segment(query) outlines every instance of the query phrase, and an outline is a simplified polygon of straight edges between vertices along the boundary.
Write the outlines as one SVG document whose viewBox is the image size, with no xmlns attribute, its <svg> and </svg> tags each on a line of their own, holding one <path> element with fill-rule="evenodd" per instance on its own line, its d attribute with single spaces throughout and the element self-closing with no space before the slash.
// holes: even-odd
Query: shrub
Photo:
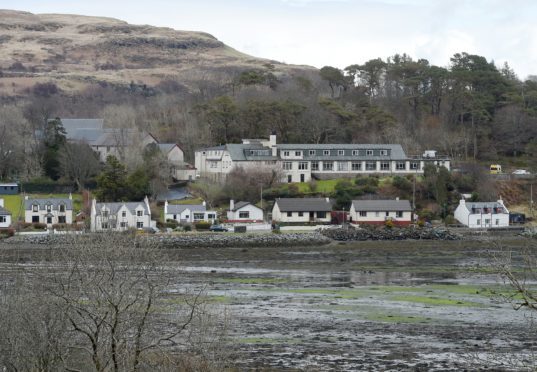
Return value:
<svg viewBox="0 0 537 372">
<path fill-rule="evenodd" d="M 15 229 L 13 228 L 4 228 L 0 229 L 0 237 L 10 237 L 14 236 L 15 232 Z"/>
<path fill-rule="evenodd" d="M 171 219 L 167 219 L 165 225 L 166 227 L 174 229 L 175 228 L 179 226 L 179 225 L 178 221 Z"/>
<path fill-rule="evenodd" d="M 393 228 L 394 226 L 394 222 L 391 220 L 386 220 L 385 223 L 385 227 L 389 229 Z"/>
<path fill-rule="evenodd" d="M 412 185 L 410 181 L 407 178 L 399 176 L 395 176 L 392 181 L 392 185 L 398 189 L 405 192 L 410 192 L 412 189 Z"/>
<path fill-rule="evenodd" d="M 43 223 L 32 223 L 33 228 L 39 230 L 45 230 L 47 227 L 47 225 Z"/>
<path fill-rule="evenodd" d="M 189 224 L 183 226 L 183 230 L 186 232 L 188 232 L 192 231 L 192 226 Z"/>
<path fill-rule="evenodd" d="M 199 222 L 195 223 L 196 230 L 208 230 L 210 228 L 211 224 L 212 223 L 204 222 Z"/>
</svg>

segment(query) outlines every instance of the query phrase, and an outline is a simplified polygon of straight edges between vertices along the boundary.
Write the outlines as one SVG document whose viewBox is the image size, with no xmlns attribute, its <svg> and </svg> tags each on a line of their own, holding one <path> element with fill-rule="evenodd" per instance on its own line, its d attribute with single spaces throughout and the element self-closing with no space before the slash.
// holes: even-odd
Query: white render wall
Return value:
<svg viewBox="0 0 537 372">
<path fill-rule="evenodd" d="M 291 216 L 288 216 L 287 212 L 281 212 L 277 203 L 275 203 L 272 212 L 272 220 L 278 222 L 288 222 L 307 223 L 311 222 L 310 217 L 310 212 L 302 212 L 302 216 L 300 216 L 300 212 L 297 211 L 291 212 Z M 325 212 L 325 217 L 321 218 L 317 217 L 317 212 L 312 212 L 314 213 L 313 222 L 331 222 L 331 212 Z"/>
<path fill-rule="evenodd" d="M 394 221 L 405 222 L 411 222 L 412 214 L 410 211 L 403 211 L 402 217 L 397 217 L 397 211 L 366 211 L 366 216 L 360 216 L 360 213 L 354 209 L 354 205 L 352 205 L 350 209 L 349 216 L 352 220 L 352 222 L 374 223 L 378 223 L 386 221 L 386 219 L 390 219 Z"/>
<path fill-rule="evenodd" d="M 0 220 L 3 217 L 5 218 L 5 222 L 2 222 L 0 221 L 0 228 L 6 228 L 10 226 L 12 222 L 12 216 L 10 215 L 5 215 L 5 216 L 0 216 Z"/>
<path fill-rule="evenodd" d="M 470 228 L 490 228 L 505 227 L 509 226 L 509 213 L 497 213 L 499 214 L 487 213 L 471 214 L 469 210 L 463 205 L 459 205 L 455 211 L 454 216 L 460 223 L 469 227 Z"/>
<path fill-rule="evenodd" d="M 39 210 L 38 212 L 34 212 L 31 208 L 30 210 L 25 210 L 25 223 L 32 223 L 33 216 L 39 216 L 39 223 L 47 224 L 47 225 L 55 224 L 59 224 L 59 216 L 65 216 L 66 220 L 66 224 L 73 224 L 73 215 L 72 210 L 65 209 L 65 212 L 60 212 L 57 210 L 53 210 L 49 212 L 45 209 L 46 210 Z M 52 223 L 47 223 L 47 216 L 49 213 L 52 214 Z"/>
<path fill-rule="evenodd" d="M 247 221 L 263 221 L 264 219 L 263 210 L 251 204 L 249 204 L 235 211 L 227 211 L 227 217 L 228 221 L 234 222 Z M 249 218 L 239 218 L 240 213 L 245 211 L 249 211 Z"/>
<path fill-rule="evenodd" d="M 177 146 L 174 146 L 171 151 L 168 152 L 167 157 L 168 161 L 169 161 L 173 164 L 180 164 L 184 162 L 184 154 L 182 150 Z"/>
<path fill-rule="evenodd" d="M 109 213 L 107 217 L 103 216 L 102 209 L 96 210 L 96 202 L 94 198 L 92 203 L 90 227 L 91 231 L 123 231 L 129 229 L 137 229 L 137 223 L 140 222 L 144 225 L 140 228 L 152 227 L 151 214 L 146 214 L 145 210 L 141 205 L 137 207 L 133 213 L 124 205 L 114 214 Z M 137 211 L 142 211 L 142 216 L 137 216 Z M 103 222 L 108 224 L 108 228 L 103 228 Z M 147 210 L 150 211 L 148 203 L 147 206 Z"/>
</svg>

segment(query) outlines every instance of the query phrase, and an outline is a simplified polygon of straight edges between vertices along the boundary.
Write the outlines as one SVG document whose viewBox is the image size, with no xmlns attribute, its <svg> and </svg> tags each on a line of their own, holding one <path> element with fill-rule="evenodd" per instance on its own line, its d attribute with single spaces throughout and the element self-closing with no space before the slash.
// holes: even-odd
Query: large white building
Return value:
<svg viewBox="0 0 537 372">
<path fill-rule="evenodd" d="M 432 150 L 420 157 L 408 157 L 399 144 L 277 144 L 276 135 L 271 135 L 269 139 L 245 139 L 242 144 L 228 144 L 220 146 L 201 149 L 195 152 L 195 166 L 199 176 L 217 179 L 224 177 L 236 167 L 241 167 L 246 170 L 251 169 L 272 169 L 281 170 L 283 182 L 308 182 L 313 177 L 317 179 L 336 178 L 352 175 L 385 174 L 406 174 L 423 173 L 425 164 L 429 163 L 450 169 L 450 158 L 438 156 Z"/>
<path fill-rule="evenodd" d="M 469 227 L 470 228 L 496 228 L 509 226 L 509 210 L 505 207 L 502 198 L 495 202 L 468 202 L 461 198 L 459 205 L 454 212 L 454 216 L 460 223 Z"/>
<path fill-rule="evenodd" d="M 25 195 L 25 223 L 42 223 L 47 225 L 60 224 L 73 224 L 73 204 L 72 195 L 70 194 L 68 198 L 30 198 Z"/>
<path fill-rule="evenodd" d="M 156 222 L 151 220 L 151 211 L 147 196 L 142 202 L 121 202 L 99 203 L 94 199 L 92 201 L 91 212 L 90 216 L 91 220 L 90 230 L 94 232 L 97 231 L 123 231 L 129 229 L 142 229 L 155 227 Z"/>
</svg>

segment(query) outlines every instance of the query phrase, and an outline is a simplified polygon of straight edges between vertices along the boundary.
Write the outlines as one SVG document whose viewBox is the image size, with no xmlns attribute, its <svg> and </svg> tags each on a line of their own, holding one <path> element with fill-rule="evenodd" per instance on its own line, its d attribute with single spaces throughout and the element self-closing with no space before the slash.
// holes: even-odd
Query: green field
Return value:
<svg viewBox="0 0 537 372">
<path fill-rule="evenodd" d="M 1 196 L 4 200 L 4 204 L 6 209 L 12 213 L 12 220 L 17 221 L 24 217 L 24 196 L 20 194 L 16 195 L 5 195 Z M 73 200 L 74 214 L 80 211 L 82 207 L 82 195 L 78 194 L 72 194 Z M 68 198 L 69 194 L 32 194 L 28 197 L 37 198 Z"/>
</svg>

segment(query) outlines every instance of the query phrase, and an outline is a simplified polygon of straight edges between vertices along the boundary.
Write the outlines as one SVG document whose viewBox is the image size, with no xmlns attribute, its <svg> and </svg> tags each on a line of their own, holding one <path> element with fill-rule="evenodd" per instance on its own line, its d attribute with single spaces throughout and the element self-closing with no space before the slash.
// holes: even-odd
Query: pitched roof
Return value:
<svg viewBox="0 0 537 372">
<path fill-rule="evenodd" d="M 57 210 L 60 204 L 65 205 L 66 210 L 73 210 L 73 205 L 72 200 L 68 198 L 28 198 L 25 202 L 25 210 L 31 210 L 33 205 L 38 205 L 40 210 L 44 210 L 47 205 L 51 205 L 53 210 Z"/>
<path fill-rule="evenodd" d="M 501 208 L 505 210 L 507 210 L 505 206 L 503 204 L 496 202 L 465 202 L 465 205 L 467 209 L 470 213 L 474 213 L 472 211 L 476 209 L 480 209 L 489 208 L 487 209 Z"/>
<path fill-rule="evenodd" d="M 235 203 L 234 208 L 232 211 L 236 211 L 246 206 L 252 204 L 255 208 L 259 208 L 249 202 L 244 201 L 240 201 L 240 202 Z"/>
<path fill-rule="evenodd" d="M 193 212 L 205 212 L 206 210 L 206 206 L 201 204 L 196 205 L 188 204 L 180 204 L 176 205 L 172 204 L 168 204 L 167 213 L 170 214 L 179 214 L 188 209 Z"/>
<path fill-rule="evenodd" d="M 110 214 L 117 214 L 120 209 L 124 206 L 133 214 L 135 214 L 137 208 L 140 206 L 143 208 L 145 214 L 149 214 L 149 212 L 146 203 L 142 201 L 138 202 L 118 202 L 100 203 L 96 203 L 96 211 L 99 212 L 104 207 L 109 210 Z"/>
<path fill-rule="evenodd" d="M 353 200 L 352 203 L 356 211 L 410 211 L 412 210 L 410 202 L 407 200 Z"/>
<path fill-rule="evenodd" d="M 275 203 L 278 207 L 281 212 L 291 212 L 295 211 L 300 212 L 308 212 L 323 211 L 327 212 L 332 211 L 334 201 L 326 198 L 278 198 Z"/>
<path fill-rule="evenodd" d="M 179 147 L 177 144 L 173 143 L 161 143 L 157 145 L 160 150 L 165 153 L 167 153 L 171 151 L 174 147 Z"/>
<path fill-rule="evenodd" d="M 0 215 L 4 216 L 11 215 L 11 212 L 3 207 L 0 207 Z"/>
</svg>

